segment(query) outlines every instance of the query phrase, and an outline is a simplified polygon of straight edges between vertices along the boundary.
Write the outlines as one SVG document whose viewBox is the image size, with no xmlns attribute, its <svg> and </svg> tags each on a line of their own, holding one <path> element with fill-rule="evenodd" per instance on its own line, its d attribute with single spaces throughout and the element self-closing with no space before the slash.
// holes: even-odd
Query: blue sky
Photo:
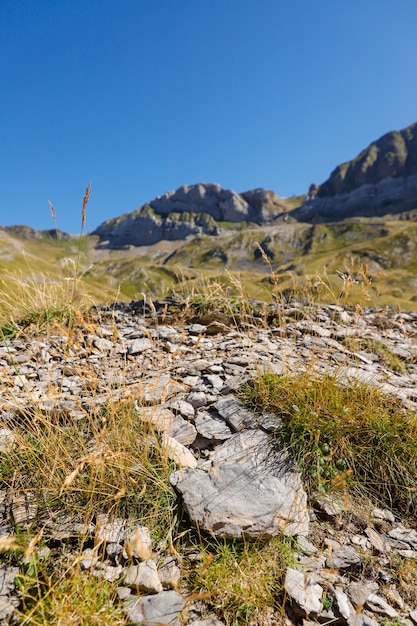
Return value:
<svg viewBox="0 0 417 626">
<path fill-rule="evenodd" d="M 337 164 L 353 157 L 381 134 L 417 122 L 417 0 L 181 0 L 0 0 L 0 225 L 26 224 L 39 228 L 54 228 L 47 202 L 50 198 L 56 207 L 59 228 L 76 234 L 79 230 L 82 199 L 87 182 L 92 181 L 92 194 L 88 208 L 86 230 L 92 230 L 104 220 L 131 211 L 156 196 L 185 183 L 215 182 L 237 191 L 266 186 L 283 197 L 306 192 L 310 183 L 323 183 Z"/>
</svg>

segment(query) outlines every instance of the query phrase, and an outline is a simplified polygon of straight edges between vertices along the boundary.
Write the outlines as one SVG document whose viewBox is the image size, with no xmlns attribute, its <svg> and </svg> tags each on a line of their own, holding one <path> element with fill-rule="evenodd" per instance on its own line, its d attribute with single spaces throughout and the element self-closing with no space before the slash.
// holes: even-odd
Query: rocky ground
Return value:
<svg viewBox="0 0 417 626">
<path fill-rule="evenodd" d="M 351 503 L 320 498 L 308 501 L 299 477 L 284 454 L 271 441 L 271 434 L 278 426 L 277 418 L 268 414 L 256 415 L 243 406 L 233 393 L 244 383 L 264 371 L 294 374 L 303 370 L 334 373 L 342 380 L 356 379 L 397 395 L 407 407 L 417 407 L 417 314 L 373 309 L 349 309 L 338 306 L 306 307 L 295 302 L 248 317 L 233 320 L 225 314 L 197 314 L 184 310 L 182 302 L 167 300 L 155 303 L 134 302 L 91 311 L 90 319 L 76 327 L 71 340 L 61 331 L 30 340 L 19 336 L 0 343 L 1 388 L 0 449 L 6 456 L 13 445 L 16 413 L 30 410 L 59 411 L 75 420 L 84 420 L 87 411 L 111 400 L 133 399 L 139 419 L 151 420 L 178 469 L 169 477 L 192 522 L 220 537 L 289 535 L 295 537 L 298 568 L 286 569 L 287 623 L 307 621 L 344 624 L 417 624 L 417 586 L 413 578 L 393 576 L 391 565 L 393 559 L 415 566 L 417 557 L 417 532 L 393 511 L 375 506 L 373 510 L 352 509 Z M 62 545 L 74 534 L 87 534 L 106 546 L 106 557 L 99 557 L 94 548 L 86 548 L 82 556 L 82 566 L 99 577 L 119 582 L 119 591 L 131 623 L 189 624 L 195 626 L 221 626 L 204 601 L 189 601 L 181 576 L 183 564 L 173 550 L 162 551 L 153 544 L 146 526 L 130 526 L 126 520 L 98 515 L 88 529 L 60 520 L 46 524 L 49 540 Z M 36 516 L 36 505 L 6 489 L 0 492 L 0 539 L 12 536 L 14 526 L 28 527 Z M 0 621 L 12 624 L 20 601 L 14 582 L 19 568 L 5 563 L 0 566 Z M 385 353 L 369 349 L 355 350 L 354 338 L 369 339 L 368 346 L 384 344 Z M 268 625 L 282 623 L 283 615 L 271 613 Z"/>
</svg>

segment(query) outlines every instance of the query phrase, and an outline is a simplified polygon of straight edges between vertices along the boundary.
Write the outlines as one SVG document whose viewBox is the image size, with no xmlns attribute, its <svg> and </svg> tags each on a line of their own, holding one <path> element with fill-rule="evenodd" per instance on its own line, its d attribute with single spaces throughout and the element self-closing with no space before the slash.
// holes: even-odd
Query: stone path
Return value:
<svg viewBox="0 0 417 626">
<path fill-rule="evenodd" d="M 294 302 L 262 318 L 242 319 L 236 324 L 224 314 L 196 315 L 190 319 L 177 301 L 168 299 L 151 305 L 135 302 L 92 311 L 88 321 L 77 325 L 70 337 L 58 332 L 36 339 L 17 338 L 0 343 L 0 451 L 6 454 L 13 444 L 12 416 L 35 406 L 80 420 L 110 399 L 133 399 L 140 417 L 152 421 L 178 467 L 170 478 L 193 522 L 219 536 L 274 536 L 282 533 L 297 537 L 300 569 L 288 568 L 284 587 L 292 601 L 292 620 L 310 619 L 347 624 L 370 624 L 398 618 L 405 624 L 417 624 L 415 589 L 399 589 L 388 569 L 388 553 L 394 551 L 400 558 L 414 560 L 417 556 L 417 531 L 407 528 L 389 511 L 376 509 L 367 524 L 331 502 L 308 503 L 299 476 L 284 453 L 275 449 L 269 434 L 277 427 L 277 418 L 270 415 L 257 416 L 241 406 L 232 393 L 259 372 L 296 373 L 305 370 L 335 373 L 341 380 L 354 379 L 370 383 L 396 395 L 409 407 L 417 406 L 417 314 L 368 309 L 363 312 L 336 306 L 308 308 Z M 156 556 L 146 527 L 128 528 L 124 520 L 99 517 L 91 528 L 72 528 L 71 533 L 89 533 L 107 544 L 107 559 L 101 562 L 93 551 L 83 553 L 83 567 L 96 575 L 118 581 L 129 619 L 134 623 L 184 623 L 196 626 L 214 626 L 220 622 L 191 610 L 178 617 L 187 599 L 178 592 L 179 562 L 170 554 Z M 16 568 L 0 564 L 0 620 L 10 620 L 19 601 L 14 585 Z M 11 535 L 10 510 L 11 494 L 0 490 L 0 540 Z M 385 355 L 374 350 L 353 350 L 355 337 L 385 346 Z M 24 525 L 30 514 L 27 503 L 14 509 L 13 517 Z M 374 578 L 367 578 L 365 560 L 372 559 Z M 132 544 L 138 548 L 131 559 Z"/>
</svg>

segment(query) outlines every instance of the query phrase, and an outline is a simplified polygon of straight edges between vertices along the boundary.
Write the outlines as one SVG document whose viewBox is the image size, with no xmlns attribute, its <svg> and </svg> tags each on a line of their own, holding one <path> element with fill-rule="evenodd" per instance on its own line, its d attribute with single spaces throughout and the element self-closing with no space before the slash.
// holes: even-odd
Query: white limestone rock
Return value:
<svg viewBox="0 0 417 626">
<path fill-rule="evenodd" d="M 156 564 L 151 560 L 146 560 L 137 565 L 130 566 L 127 570 L 124 581 L 125 585 L 130 587 L 137 588 L 144 593 L 160 593 L 163 589 L 162 584 L 159 578 Z"/>
<path fill-rule="evenodd" d="M 283 533 L 288 536 L 308 534 L 309 520 L 306 496 L 299 476 L 291 466 L 287 456 L 275 449 L 269 436 L 260 431 L 247 431 L 234 435 L 227 441 L 216 449 L 210 460 L 201 464 L 198 469 L 185 468 L 173 473 L 170 478 L 171 483 L 181 494 L 190 518 L 201 528 L 210 531 L 219 536 L 275 536 Z"/>
<path fill-rule="evenodd" d="M 307 615 L 314 614 L 318 614 L 322 611 L 323 607 L 321 600 L 324 591 L 322 587 L 314 581 L 308 574 L 288 567 L 286 573 L 284 586 L 286 592 Z"/>
<path fill-rule="evenodd" d="M 166 626 L 179 626 L 179 615 L 183 607 L 183 600 L 181 596 L 173 590 L 164 591 L 155 595 L 139 597 L 135 595 L 131 595 L 125 600 L 124 605 L 129 621 L 135 624 L 163 624 Z"/>
<path fill-rule="evenodd" d="M 171 437 L 163 433 L 161 440 L 162 446 L 166 448 L 167 453 L 170 458 L 177 463 L 180 467 L 185 468 L 197 468 L 197 461 L 193 454 L 189 449 L 179 442 Z"/>
</svg>

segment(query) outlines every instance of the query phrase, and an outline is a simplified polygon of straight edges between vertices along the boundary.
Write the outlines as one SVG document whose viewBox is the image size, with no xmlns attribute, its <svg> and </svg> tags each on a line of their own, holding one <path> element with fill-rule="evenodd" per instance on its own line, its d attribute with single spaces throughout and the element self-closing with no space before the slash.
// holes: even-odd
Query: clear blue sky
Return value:
<svg viewBox="0 0 417 626">
<path fill-rule="evenodd" d="M 93 230 L 101 221 L 133 210 L 154 197 L 185 183 L 215 182 L 237 191 L 266 186 L 284 197 L 305 192 L 311 182 L 322 183 L 337 164 L 353 157 L 379 135 L 417 122 L 417 0 L 157 0 L 0 0 L 0 225 L 26 224 L 39 228 L 54 228 L 47 202 L 50 197 L 57 210 L 59 228 L 76 234 L 79 230 L 81 202 L 87 182 L 92 181 L 92 195 L 88 209 L 86 230 Z"/>
</svg>

